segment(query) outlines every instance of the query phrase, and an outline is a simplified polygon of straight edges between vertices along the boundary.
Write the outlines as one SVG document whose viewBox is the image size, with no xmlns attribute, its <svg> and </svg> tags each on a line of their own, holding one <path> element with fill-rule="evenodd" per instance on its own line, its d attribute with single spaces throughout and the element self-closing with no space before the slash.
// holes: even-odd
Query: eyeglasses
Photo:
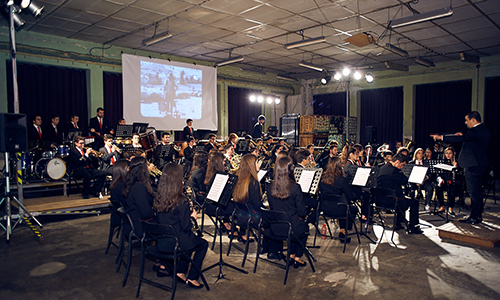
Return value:
<svg viewBox="0 0 500 300">
<path fill-rule="evenodd" d="M 78 142 L 75 144 L 85 144 L 85 142 Z"/>
</svg>

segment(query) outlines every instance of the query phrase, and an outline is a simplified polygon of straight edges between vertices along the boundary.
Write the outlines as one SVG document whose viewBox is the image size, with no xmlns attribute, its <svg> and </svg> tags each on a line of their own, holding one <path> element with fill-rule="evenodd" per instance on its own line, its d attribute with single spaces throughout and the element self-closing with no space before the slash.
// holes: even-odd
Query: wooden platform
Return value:
<svg viewBox="0 0 500 300">
<path fill-rule="evenodd" d="M 33 213 L 54 212 L 66 211 L 85 210 L 109 207 L 112 205 L 108 199 L 110 196 L 106 196 L 101 199 L 98 198 L 82 199 L 81 195 L 76 194 L 68 196 L 58 196 L 28 199 L 24 199 L 24 205 L 28 211 Z"/>
<path fill-rule="evenodd" d="M 443 239 L 450 239 L 482 246 L 493 247 L 500 245 L 500 213 L 496 212 L 483 212 L 483 222 L 478 225 L 467 224 L 456 221 L 450 222 L 437 228 L 439 236 Z"/>
</svg>

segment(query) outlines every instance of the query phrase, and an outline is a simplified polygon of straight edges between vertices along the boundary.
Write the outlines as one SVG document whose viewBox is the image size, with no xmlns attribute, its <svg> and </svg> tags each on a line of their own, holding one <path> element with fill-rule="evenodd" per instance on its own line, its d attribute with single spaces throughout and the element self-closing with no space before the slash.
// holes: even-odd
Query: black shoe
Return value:
<svg viewBox="0 0 500 300">
<path fill-rule="evenodd" d="M 180 277 L 176 275 L 176 278 L 177 282 L 183 283 L 187 284 L 188 281 L 183 279 Z"/>
<path fill-rule="evenodd" d="M 246 240 L 241 237 L 242 236 L 237 236 L 237 239 L 238 241 L 243 243 L 244 244 L 248 243 L 246 242 L 251 243 L 255 241 L 251 238 L 247 238 Z"/>
<path fill-rule="evenodd" d="M 459 222 L 463 223 L 474 224 L 479 224 L 483 221 L 482 220 L 481 218 L 473 218 L 469 216 L 469 217 L 464 218 L 459 220 Z"/>
<path fill-rule="evenodd" d="M 394 224 L 393 230 L 396 231 L 397 231 L 404 228 L 402 225 L 403 224 L 396 224 L 395 226 Z"/>
<path fill-rule="evenodd" d="M 294 259 L 293 265 L 294 269 L 298 269 L 299 267 L 303 267 L 307 265 L 307 263 L 305 262 L 300 263 L 299 261 L 295 260 Z"/>
<path fill-rule="evenodd" d="M 170 276 L 170 273 L 165 269 L 159 269 L 157 272 L 157 277 L 166 277 Z"/>
<path fill-rule="evenodd" d="M 261 254 L 265 254 L 270 252 L 269 251 L 265 249 L 261 246 L 259 250 L 260 255 Z"/>
<path fill-rule="evenodd" d="M 448 214 L 449 216 L 456 217 L 456 216 L 455 212 L 449 212 Z"/>
<path fill-rule="evenodd" d="M 339 236 L 339 239 L 342 244 L 346 243 L 346 244 L 350 243 L 351 239 L 350 237 L 346 237 L 344 233 L 340 232 L 338 238 Z"/>
<path fill-rule="evenodd" d="M 268 253 L 267 256 L 267 258 L 272 260 L 276 259 L 280 260 L 282 258 L 280 254 L 281 253 L 274 254 L 276 253 Z"/>
<path fill-rule="evenodd" d="M 195 289 L 200 289 L 204 287 L 204 285 L 200 283 L 198 286 L 195 285 L 188 280 L 186 282 L 187 286 Z"/>
<path fill-rule="evenodd" d="M 83 197 L 81 198 L 86 199 L 90 199 L 90 196 L 86 194 L 81 196 Z"/>
<path fill-rule="evenodd" d="M 418 227 L 412 227 L 414 228 L 409 228 L 408 230 L 408 234 L 421 234 L 424 232 Z"/>
<path fill-rule="evenodd" d="M 152 268 L 154 272 L 155 272 L 159 271 L 161 266 L 161 262 L 155 262 L 155 263 Z"/>
</svg>

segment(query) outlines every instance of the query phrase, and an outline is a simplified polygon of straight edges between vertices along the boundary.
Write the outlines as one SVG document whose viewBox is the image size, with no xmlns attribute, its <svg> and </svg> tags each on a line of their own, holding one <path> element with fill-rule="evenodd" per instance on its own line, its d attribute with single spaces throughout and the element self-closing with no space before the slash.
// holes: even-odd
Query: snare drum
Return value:
<svg viewBox="0 0 500 300">
<path fill-rule="evenodd" d="M 36 163 L 35 168 L 36 175 L 41 179 L 48 177 L 54 180 L 59 180 L 65 175 L 66 171 L 66 165 L 64 161 L 60 158 L 42 158 Z"/>
<path fill-rule="evenodd" d="M 42 158 L 54 158 L 55 154 L 54 151 L 46 151 L 42 152 Z"/>
<path fill-rule="evenodd" d="M 157 140 L 156 133 L 154 129 L 150 129 L 145 133 L 140 135 L 140 143 L 144 148 L 145 152 L 152 151 L 153 151 L 158 143 Z"/>
<path fill-rule="evenodd" d="M 59 145 L 57 150 L 57 154 L 58 156 L 63 158 L 69 155 L 69 146 L 65 145 Z"/>
<path fill-rule="evenodd" d="M 24 170 L 25 170 L 24 176 L 27 177 L 31 176 L 33 173 L 33 156 L 34 156 L 33 152 L 22 152 L 21 155 L 20 159 L 21 169 Z"/>
</svg>

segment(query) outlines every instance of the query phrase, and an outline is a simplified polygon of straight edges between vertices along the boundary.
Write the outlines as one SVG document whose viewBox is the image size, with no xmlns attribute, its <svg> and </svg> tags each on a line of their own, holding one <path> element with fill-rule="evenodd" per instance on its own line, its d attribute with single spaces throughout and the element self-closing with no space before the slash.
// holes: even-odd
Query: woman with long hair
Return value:
<svg viewBox="0 0 500 300">
<path fill-rule="evenodd" d="M 143 229 L 141 221 L 148 221 L 152 220 L 154 216 L 154 212 L 152 208 L 154 195 L 150 182 L 149 172 L 147 165 L 147 160 L 143 157 L 134 157 L 130 162 L 128 171 L 122 193 L 125 198 L 125 203 L 124 207 L 134 223 L 136 233 L 139 237 L 143 235 Z"/>
<path fill-rule="evenodd" d="M 203 200 L 203 195 L 207 192 L 205 182 L 204 184 L 206 172 L 208 160 L 208 156 L 207 152 L 203 151 L 198 151 L 194 156 L 193 161 L 193 165 L 191 175 L 189 181 L 189 185 L 191 189 L 195 196 L 195 200 L 198 204 L 202 205 Z"/>
<path fill-rule="evenodd" d="M 299 185 L 295 182 L 294 175 L 294 167 L 293 160 L 287 156 L 279 159 L 276 163 L 274 173 L 274 181 L 267 187 L 267 192 L 269 204 L 272 211 L 281 211 L 287 214 L 291 222 L 293 231 L 303 245 L 305 245 L 309 229 L 304 220 L 307 212 L 303 199 L 303 194 Z M 291 246 L 289 244 L 290 257 L 294 264 L 294 268 L 305 266 L 306 262 L 302 261 L 303 250 L 300 246 L 297 241 L 292 240 Z"/>
<path fill-rule="evenodd" d="M 117 227 L 121 225 L 121 219 L 118 214 L 117 209 L 125 205 L 125 199 L 122 193 L 123 187 L 125 182 L 128 166 L 128 160 L 118 160 L 113 166 L 113 178 L 110 187 L 110 197 L 109 199 L 112 205 L 112 210 L 110 218 L 111 220 L 111 224 L 113 227 Z"/>
<path fill-rule="evenodd" d="M 341 163 L 341 159 L 337 157 L 331 157 L 326 170 L 322 177 L 319 187 L 322 195 L 336 195 L 343 196 L 342 198 L 338 199 L 341 204 L 349 205 L 350 214 L 354 216 L 357 212 L 357 208 L 351 205 L 350 202 L 356 200 L 356 195 L 352 192 L 344 175 Z M 352 228 L 352 224 L 351 220 L 345 220 L 341 219 L 339 222 L 340 231 L 339 238 L 342 243 L 350 243 L 350 238 L 346 236 L 346 228 L 350 230 Z M 327 215 L 334 217 L 341 217 L 345 216 L 345 206 L 340 205 L 329 210 L 325 204 L 323 207 L 324 202 L 321 207 L 322 210 L 328 210 Z"/>
<path fill-rule="evenodd" d="M 197 214 L 195 210 L 191 211 L 189 200 L 183 193 L 183 170 L 180 165 L 172 163 L 167 163 L 163 169 L 158 186 L 158 193 L 154 200 L 154 208 L 157 213 L 155 218 L 159 224 L 165 224 L 173 226 L 178 235 L 181 249 L 191 254 L 194 252 L 193 260 L 193 264 L 201 270 L 202 264 L 208 248 L 208 243 L 203 239 L 194 235 L 192 229 L 191 217 L 197 219 Z M 184 282 L 190 287 L 198 289 L 203 288 L 202 284 L 198 283 L 199 274 L 192 265 L 186 276 L 188 269 L 188 261 L 181 258 L 178 267 L 177 280 Z"/>
<path fill-rule="evenodd" d="M 434 186 L 432 183 L 436 177 L 435 175 L 429 173 L 429 170 L 426 175 L 422 184 L 411 184 L 413 191 L 418 190 L 416 198 L 423 198 L 421 191 L 425 189 L 425 208 L 426 212 L 430 213 L 431 209 L 430 204 L 434 190 Z M 421 147 L 415 150 L 413 158 L 408 164 L 420 165 L 424 165 L 425 156 L 424 151 Z M 444 211 L 444 206 L 442 206 L 440 212 Z M 427 153 L 427 150 L 431 151 L 432 156 L 432 152 L 428 147 L 425 153 Z"/>
<path fill-rule="evenodd" d="M 234 187 L 232 196 L 235 202 L 247 204 L 250 210 L 250 216 L 257 225 L 261 217 L 261 203 L 262 193 L 257 174 L 259 170 L 257 164 L 258 162 L 256 157 L 251 154 L 245 154 L 241 159 L 239 168 L 236 174 L 239 178 Z M 242 240 L 246 242 L 247 238 L 246 235 L 241 235 Z"/>
</svg>

